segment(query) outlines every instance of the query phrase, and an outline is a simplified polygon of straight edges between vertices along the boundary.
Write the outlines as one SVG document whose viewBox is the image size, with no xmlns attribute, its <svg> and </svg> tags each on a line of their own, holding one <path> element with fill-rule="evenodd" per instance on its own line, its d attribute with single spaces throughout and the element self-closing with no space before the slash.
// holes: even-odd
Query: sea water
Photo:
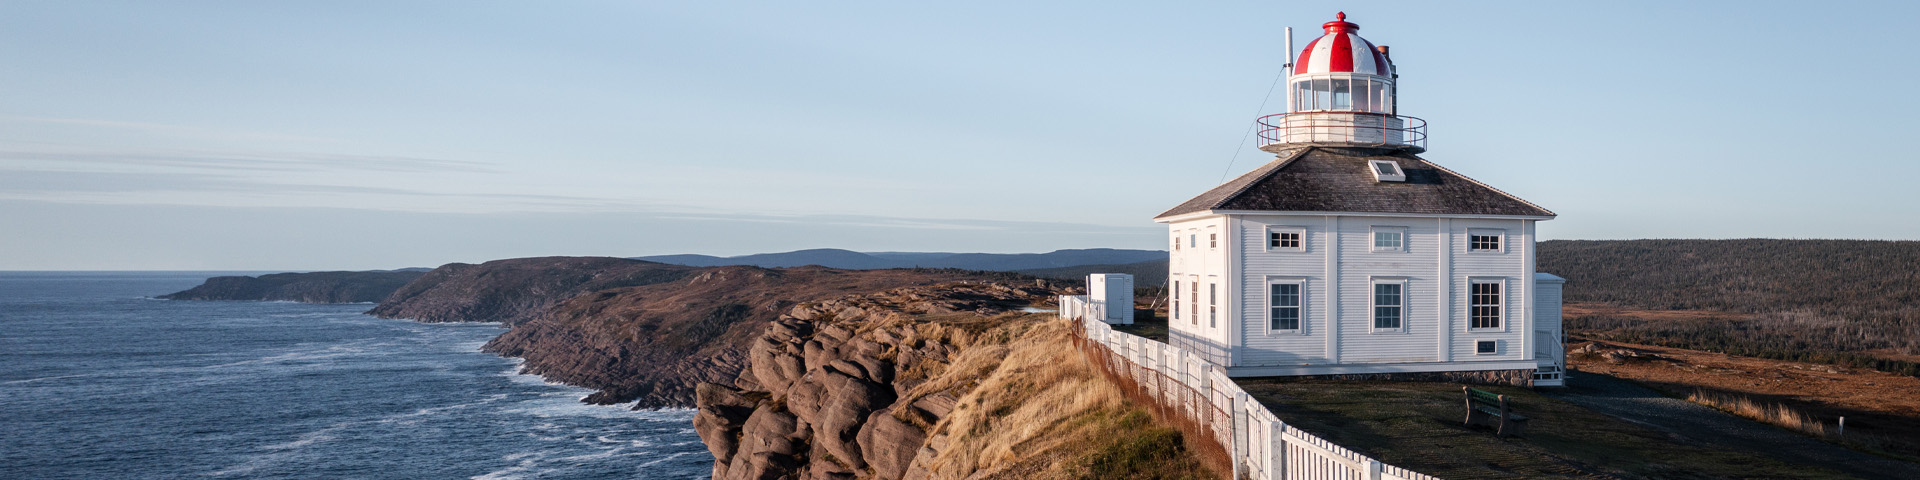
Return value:
<svg viewBox="0 0 1920 480">
<path fill-rule="evenodd" d="M 0 273 L 0 478 L 705 478 L 713 460 L 691 428 L 692 410 L 634 411 L 622 406 L 591 406 L 577 401 L 591 391 L 517 374 L 518 362 L 478 351 L 480 346 L 504 330 L 492 324 L 427 324 L 363 316 L 370 305 L 312 305 L 286 302 L 168 301 L 151 297 L 192 287 L 215 273 Z"/>
</svg>

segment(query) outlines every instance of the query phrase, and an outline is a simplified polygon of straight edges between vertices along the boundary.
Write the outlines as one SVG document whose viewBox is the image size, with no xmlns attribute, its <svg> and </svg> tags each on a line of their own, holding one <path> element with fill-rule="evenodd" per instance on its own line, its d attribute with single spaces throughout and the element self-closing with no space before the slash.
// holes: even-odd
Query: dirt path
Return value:
<svg viewBox="0 0 1920 480">
<path fill-rule="evenodd" d="M 1768 456 L 1790 463 L 1820 465 L 1865 478 L 1906 479 L 1920 478 L 1920 465 L 1873 456 L 1737 417 L 1683 400 L 1666 397 L 1650 389 L 1606 375 L 1576 372 L 1566 390 L 1541 392 L 1546 396 L 1571 403 L 1665 433 L 1677 442 L 1712 448 L 1745 451 L 1767 452 Z"/>
</svg>

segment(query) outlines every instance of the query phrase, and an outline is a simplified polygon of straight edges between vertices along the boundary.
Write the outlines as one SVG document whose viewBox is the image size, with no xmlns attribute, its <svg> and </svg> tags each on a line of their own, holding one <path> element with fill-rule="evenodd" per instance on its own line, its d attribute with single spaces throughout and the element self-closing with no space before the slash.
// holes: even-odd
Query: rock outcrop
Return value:
<svg viewBox="0 0 1920 480">
<path fill-rule="evenodd" d="M 730 385 L 747 362 L 746 347 L 772 320 L 798 303 L 905 286 L 1006 277 L 1002 274 L 927 269 L 851 271 L 812 267 L 773 269 L 753 267 L 689 267 L 615 258 L 581 257 L 546 257 L 494 261 L 479 265 L 449 264 L 418 278 L 368 313 L 378 316 L 432 322 L 478 321 L 504 323 L 512 328 L 483 347 L 489 352 L 526 359 L 522 370 L 556 381 L 599 390 L 584 400 L 598 404 L 635 402 L 635 408 L 693 407 L 696 399 L 695 386 L 704 381 Z"/>
<path fill-rule="evenodd" d="M 962 351 L 984 344 L 1003 345 L 1021 332 L 1041 323 L 1049 315 L 1007 315 L 1015 306 L 1047 301 L 1057 292 L 1041 287 L 998 284 L 963 284 L 908 288 L 799 305 L 768 326 L 749 348 L 750 365 L 735 381 L 735 388 L 712 382 L 699 386 L 696 428 L 716 458 L 713 477 L 722 480 L 792 478 L 835 479 L 870 478 L 925 478 L 944 438 L 932 428 L 954 412 L 959 399 L 972 391 L 998 364 L 998 354 L 976 355 L 973 363 L 956 366 Z"/>
<path fill-rule="evenodd" d="M 395 271 L 343 271 L 269 274 L 256 277 L 246 276 L 223 276 L 210 278 L 195 288 L 157 297 L 172 300 L 210 300 L 287 301 L 320 304 L 378 302 L 427 272 L 419 270 L 399 270 Z"/>
<path fill-rule="evenodd" d="M 977 278 L 965 272 L 930 270 L 851 271 L 811 267 L 785 269 L 734 266 L 702 268 L 678 280 L 651 285 L 604 290 L 563 300 L 541 316 L 518 325 L 486 345 L 485 350 L 525 359 L 524 371 L 562 382 L 601 390 L 585 399 L 593 404 L 637 401 L 636 408 L 687 407 L 695 405 L 695 386 L 702 382 L 731 384 L 748 362 L 747 349 L 772 320 L 798 303 L 860 292 L 873 292 L 906 285 L 927 284 Z"/>
</svg>

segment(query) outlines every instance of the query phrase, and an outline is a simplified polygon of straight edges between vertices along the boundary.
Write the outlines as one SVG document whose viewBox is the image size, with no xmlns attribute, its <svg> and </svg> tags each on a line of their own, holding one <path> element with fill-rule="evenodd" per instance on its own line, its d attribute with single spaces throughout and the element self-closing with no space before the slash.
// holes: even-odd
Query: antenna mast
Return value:
<svg viewBox="0 0 1920 480">
<path fill-rule="evenodd" d="M 1290 26 L 1285 28 L 1286 42 L 1285 40 L 1286 56 L 1282 76 L 1283 78 L 1289 75 L 1293 69 L 1295 60 L 1293 30 Z M 1290 84 L 1288 89 L 1284 92 L 1285 106 L 1285 111 L 1290 113 L 1295 104 L 1292 97 L 1293 89 Z"/>
</svg>

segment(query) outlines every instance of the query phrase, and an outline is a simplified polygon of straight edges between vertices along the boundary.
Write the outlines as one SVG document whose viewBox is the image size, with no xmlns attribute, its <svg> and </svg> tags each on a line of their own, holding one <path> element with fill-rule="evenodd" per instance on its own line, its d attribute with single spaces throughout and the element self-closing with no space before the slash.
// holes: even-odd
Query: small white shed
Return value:
<svg viewBox="0 0 1920 480">
<path fill-rule="evenodd" d="M 1087 283 L 1089 302 L 1101 320 L 1109 324 L 1134 324 L 1133 278 L 1130 274 L 1096 273 L 1088 276 Z"/>
</svg>

